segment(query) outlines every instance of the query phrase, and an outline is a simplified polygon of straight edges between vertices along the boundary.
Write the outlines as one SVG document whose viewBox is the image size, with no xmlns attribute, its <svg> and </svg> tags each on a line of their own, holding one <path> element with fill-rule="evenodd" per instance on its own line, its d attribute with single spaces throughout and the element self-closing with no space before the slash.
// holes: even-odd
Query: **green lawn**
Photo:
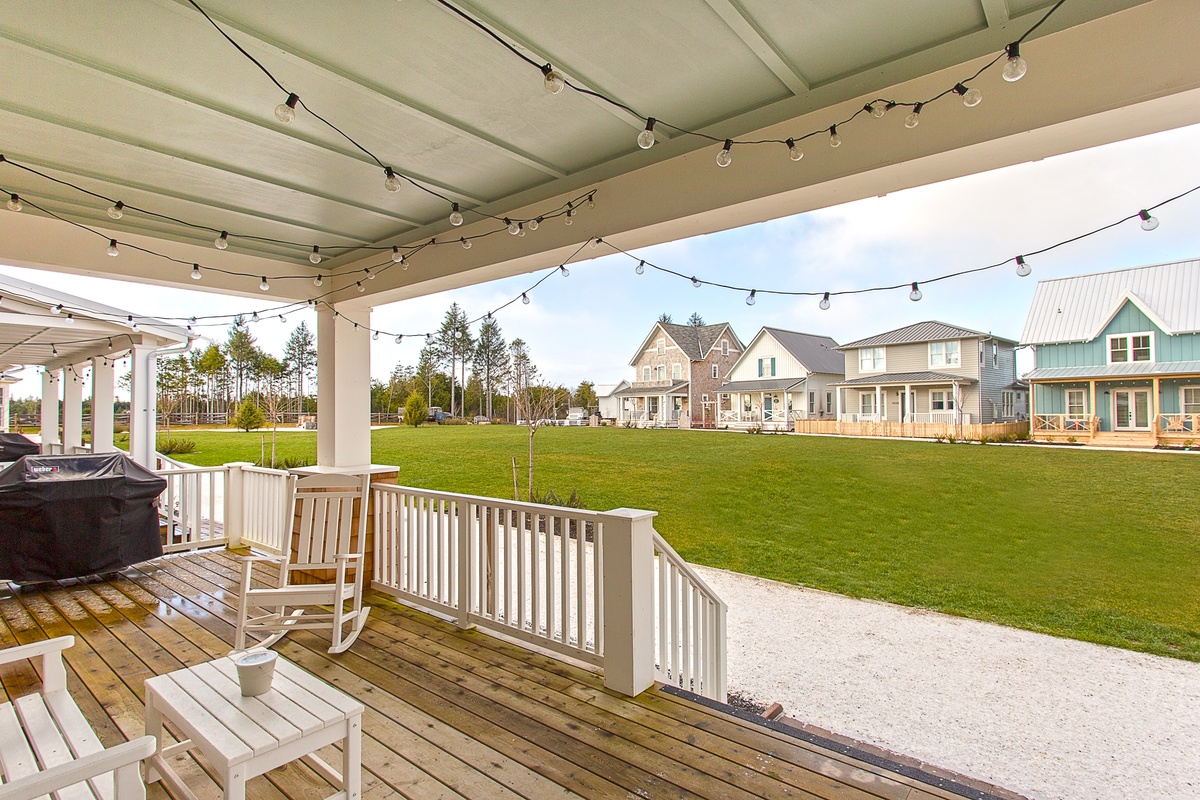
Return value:
<svg viewBox="0 0 1200 800">
<path fill-rule="evenodd" d="M 992 447 L 872 440 L 602 428 L 553 428 L 537 433 L 538 485 L 564 496 L 577 488 L 588 508 L 640 507 L 659 511 L 656 527 L 688 561 L 851 595 L 922 607 L 1085 640 L 1200 661 L 1200 459 L 1191 456 L 1035 447 Z M 511 457 L 524 464 L 525 429 L 506 426 L 423 427 L 376 430 L 372 435 L 374 462 L 400 465 L 400 483 L 439 490 L 511 497 Z M 183 458 L 203 465 L 258 458 L 261 433 L 187 432 L 199 451 Z M 278 454 L 315 459 L 315 433 L 279 434 Z"/>
</svg>

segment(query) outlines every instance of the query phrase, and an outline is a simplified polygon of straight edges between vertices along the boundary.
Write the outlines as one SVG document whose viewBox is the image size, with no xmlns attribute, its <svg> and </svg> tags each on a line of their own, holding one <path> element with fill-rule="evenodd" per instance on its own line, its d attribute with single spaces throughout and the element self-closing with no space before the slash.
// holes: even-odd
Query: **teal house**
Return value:
<svg viewBox="0 0 1200 800">
<path fill-rule="evenodd" d="M 1035 355 L 1035 369 L 1024 377 L 1031 385 L 1032 436 L 1044 440 L 1074 440 L 1100 445 L 1155 446 L 1163 442 L 1200 443 L 1200 259 L 1042 281 L 1038 283 L 1022 337 L 1022 345 L 1030 347 Z"/>
</svg>

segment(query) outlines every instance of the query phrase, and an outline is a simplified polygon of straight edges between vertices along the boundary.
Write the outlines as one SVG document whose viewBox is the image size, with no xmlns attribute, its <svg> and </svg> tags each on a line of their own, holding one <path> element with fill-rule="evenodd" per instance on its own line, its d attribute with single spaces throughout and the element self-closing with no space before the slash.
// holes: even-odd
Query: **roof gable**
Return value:
<svg viewBox="0 0 1200 800">
<path fill-rule="evenodd" d="M 717 344 L 725 333 L 741 350 L 742 346 L 731 327 L 726 323 L 698 326 L 656 322 L 629 363 L 634 366 L 656 336 L 654 332 L 659 331 L 685 354 L 690 361 L 702 361 Z"/>
<path fill-rule="evenodd" d="M 840 346 L 839 350 L 847 350 L 861 347 L 905 344 L 979 337 L 994 339 L 1015 344 L 1014 341 L 987 333 L 964 328 L 937 321 L 925 321 L 869 337 Z"/>
<path fill-rule="evenodd" d="M 770 335 L 789 353 L 810 372 L 844 375 L 845 370 L 844 356 L 837 349 L 840 345 L 830 337 L 774 328 L 764 327 L 763 332 Z"/>
<path fill-rule="evenodd" d="M 1090 341 L 1098 337 L 1126 303 L 1132 303 L 1165 332 L 1171 335 L 1200 332 L 1200 260 L 1185 261 L 1048 280 L 1038 282 L 1022 336 L 1022 343 L 1031 345 Z"/>
</svg>

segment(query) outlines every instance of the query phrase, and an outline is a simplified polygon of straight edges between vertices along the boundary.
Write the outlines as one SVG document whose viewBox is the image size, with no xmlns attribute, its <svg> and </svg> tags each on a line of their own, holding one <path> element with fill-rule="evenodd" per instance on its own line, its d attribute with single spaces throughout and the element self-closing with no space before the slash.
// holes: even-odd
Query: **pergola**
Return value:
<svg viewBox="0 0 1200 800">
<path fill-rule="evenodd" d="M 0 263 L 299 303 L 318 301 L 318 464 L 335 469 L 369 464 L 369 337 L 374 306 L 558 265 L 592 237 L 629 249 L 766 220 L 1200 121 L 1200 11 L 1191 0 L 1067 0 L 1020 45 L 1029 73 L 1016 84 L 1000 80 L 1004 46 L 1019 39 L 1053 6 L 1044 0 L 925 0 L 919 3 L 779 3 L 774 0 L 684 0 L 557 4 L 495 0 L 378 0 L 356 3 L 157 0 L 87 5 L 32 1 L 7 4 L 0 26 L 2 152 L 0 189 L 24 200 L 21 213 L 0 212 Z M 928 100 L 997 59 L 971 84 L 985 99 L 969 109 L 954 92 L 921 109 L 919 128 L 905 129 L 903 104 L 877 119 L 863 106 Z M 543 89 L 543 63 L 570 84 L 557 95 Z M 734 140 L 727 169 L 713 163 L 726 138 Z M 798 138 L 806 157 L 790 162 L 787 138 Z M 649 126 L 658 143 L 644 150 L 634 140 Z M 452 209 L 466 215 L 461 227 L 450 223 Z M 30 353 L 25 363 L 47 363 L 45 354 Z"/>
</svg>

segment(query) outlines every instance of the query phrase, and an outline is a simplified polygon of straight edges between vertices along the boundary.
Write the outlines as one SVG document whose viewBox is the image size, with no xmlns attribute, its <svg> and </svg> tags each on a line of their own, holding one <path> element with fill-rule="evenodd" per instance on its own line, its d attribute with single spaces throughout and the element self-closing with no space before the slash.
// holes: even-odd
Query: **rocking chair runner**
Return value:
<svg viewBox="0 0 1200 800">
<path fill-rule="evenodd" d="M 369 476 L 315 475 L 300 479 L 290 478 L 293 512 L 284 522 L 290 528 L 298 514 L 300 521 L 294 555 L 244 557 L 241 580 L 235 650 L 245 650 L 247 631 L 270 631 L 270 636 L 254 646 L 268 648 L 292 630 L 332 628 L 331 653 L 343 652 L 351 646 L 363 628 L 370 609 L 362 607 L 362 599 Z M 278 586 L 270 588 L 251 588 L 251 575 L 255 562 L 274 561 L 279 563 Z M 296 571 L 334 570 L 333 583 L 291 584 L 291 574 Z M 354 500 L 359 500 L 358 522 L 353 524 Z M 305 610 L 320 606 L 332 606 L 331 612 Z M 283 540 L 292 542 L 289 529 Z"/>
</svg>

